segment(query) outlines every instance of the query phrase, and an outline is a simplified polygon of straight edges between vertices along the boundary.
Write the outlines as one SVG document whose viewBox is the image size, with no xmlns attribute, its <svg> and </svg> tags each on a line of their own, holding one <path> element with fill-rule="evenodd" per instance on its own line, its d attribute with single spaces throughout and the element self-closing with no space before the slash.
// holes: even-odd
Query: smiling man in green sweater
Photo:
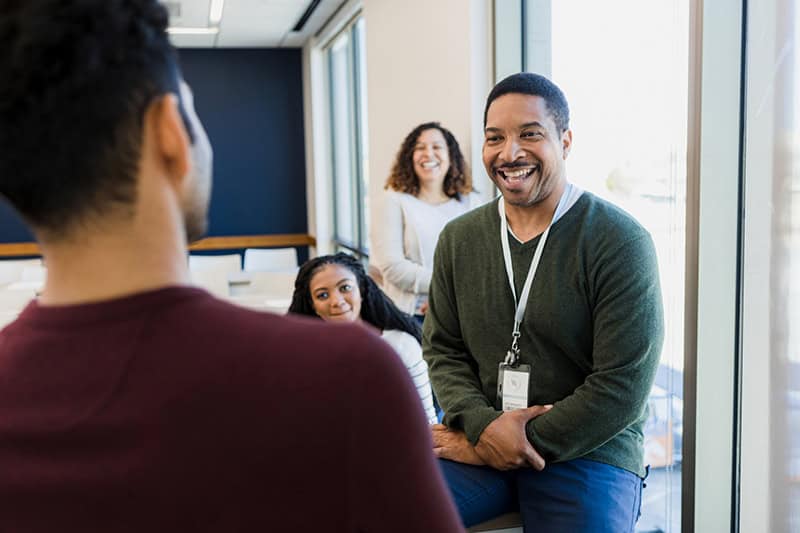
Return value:
<svg viewBox="0 0 800 533">
<path fill-rule="evenodd" d="M 502 80 L 489 94 L 485 114 L 484 164 L 502 197 L 451 222 L 441 234 L 436 253 L 423 346 L 435 392 L 446 414 L 444 424 L 433 428 L 435 451 L 466 526 L 519 508 L 527 530 L 547 532 L 633 532 L 639 512 L 643 476 L 643 426 L 647 413 L 647 400 L 657 368 L 663 340 L 663 314 L 655 250 L 650 235 L 628 213 L 566 181 L 566 161 L 572 142 L 567 102 L 561 90 L 542 76 L 523 72 Z"/>
</svg>

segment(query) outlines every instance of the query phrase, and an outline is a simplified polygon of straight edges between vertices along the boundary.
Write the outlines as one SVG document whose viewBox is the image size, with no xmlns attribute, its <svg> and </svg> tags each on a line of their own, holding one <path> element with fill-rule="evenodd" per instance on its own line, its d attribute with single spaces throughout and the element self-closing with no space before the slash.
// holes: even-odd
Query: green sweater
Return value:
<svg viewBox="0 0 800 533">
<path fill-rule="evenodd" d="M 655 248 L 649 234 L 629 214 L 586 191 L 552 227 L 530 293 L 519 342 L 522 363 L 533 366 L 529 389 L 529 405 L 555 404 L 551 411 L 530 421 L 526 428 L 528 439 L 549 463 L 583 458 L 614 465 L 643 476 L 643 427 L 647 414 L 647 400 L 656 373 L 663 342 L 663 313 Z M 474 445 L 486 426 L 501 414 L 496 403 L 498 367 L 510 345 L 515 305 L 504 266 L 497 199 L 452 221 L 442 232 L 436 249 L 427 316 L 424 325 L 423 352 L 430 369 L 432 385 L 444 411 L 446 425 L 463 430 Z M 520 295 L 539 236 L 523 244 L 509 234 L 516 289 Z"/>
</svg>

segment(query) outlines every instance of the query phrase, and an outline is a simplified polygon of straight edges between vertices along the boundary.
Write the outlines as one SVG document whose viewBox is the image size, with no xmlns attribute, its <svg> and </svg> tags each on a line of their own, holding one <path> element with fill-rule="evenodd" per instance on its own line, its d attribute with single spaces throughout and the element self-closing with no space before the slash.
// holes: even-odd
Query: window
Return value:
<svg viewBox="0 0 800 533">
<path fill-rule="evenodd" d="M 778 0 L 757 6 L 748 4 L 746 70 L 747 96 L 744 151 L 744 205 L 747 216 L 743 221 L 744 240 L 742 248 L 743 274 L 743 309 L 741 314 L 742 346 L 742 391 L 741 470 L 742 486 L 739 517 L 741 531 L 759 530 L 777 532 L 800 531 L 800 41 L 800 3 L 796 0 Z"/>
<path fill-rule="evenodd" d="M 367 222 L 369 218 L 368 192 L 368 153 L 366 123 L 366 61 L 364 47 L 364 19 L 359 17 L 341 31 L 324 50 L 328 74 L 331 144 L 330 148 L 332 173 L 333 237 L 335 247 L 339 250 L 344 249 L 362 256 L 367 255 Z"/>
<path fill-rule="evenodd" d="M 562 88 L 570 105 L 573 143 L 567 166 L 570 181 L 628 211 L 650 231 L 657 248 L 666 321 L 666 336 L 661 363 L 649 403 L 649 417 L 645 430 L 645 460 L 651 467 L 638 527 L 642 531 L 680 532 L 682 435 L 684 286 L 686 183 L 687 102 L 689 43 L 689 1 L 585 0 L 495 0 L 496 72 L 498 80 L 520 69 L 546 75 Z"/>
</svg>

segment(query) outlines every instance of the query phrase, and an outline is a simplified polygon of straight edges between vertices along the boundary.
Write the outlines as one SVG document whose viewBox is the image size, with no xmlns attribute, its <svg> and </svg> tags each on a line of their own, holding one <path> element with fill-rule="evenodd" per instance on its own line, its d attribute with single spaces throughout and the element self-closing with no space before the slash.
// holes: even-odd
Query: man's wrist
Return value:
<svg viewBox="0 0 800 533">
<path fill-rule="evenodd" d="M 477 445 L 483 432 L 491 423 L 502 415 L 502 412 L 489 407 L 481 407 L 461 415 L 464 422 L 464 431 L 469 441 L 473 446 Z"/>
</svg>

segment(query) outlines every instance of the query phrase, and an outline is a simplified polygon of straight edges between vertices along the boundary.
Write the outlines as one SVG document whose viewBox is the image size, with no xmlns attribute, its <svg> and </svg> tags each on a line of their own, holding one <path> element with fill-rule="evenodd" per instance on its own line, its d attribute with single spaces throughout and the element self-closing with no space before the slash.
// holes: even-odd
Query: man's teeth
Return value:
<svg viewBox="0 0 800 533">
<path fill-rule="evenodd" d="M 522 177 L 526 175 L 532 171 L 532 169 L 521 169 L 523 170 L 513 171 L 507 171 L 509 170 L 503 171 L 503 173 L 506 178 L 517 178 Z"/>
</svg>

